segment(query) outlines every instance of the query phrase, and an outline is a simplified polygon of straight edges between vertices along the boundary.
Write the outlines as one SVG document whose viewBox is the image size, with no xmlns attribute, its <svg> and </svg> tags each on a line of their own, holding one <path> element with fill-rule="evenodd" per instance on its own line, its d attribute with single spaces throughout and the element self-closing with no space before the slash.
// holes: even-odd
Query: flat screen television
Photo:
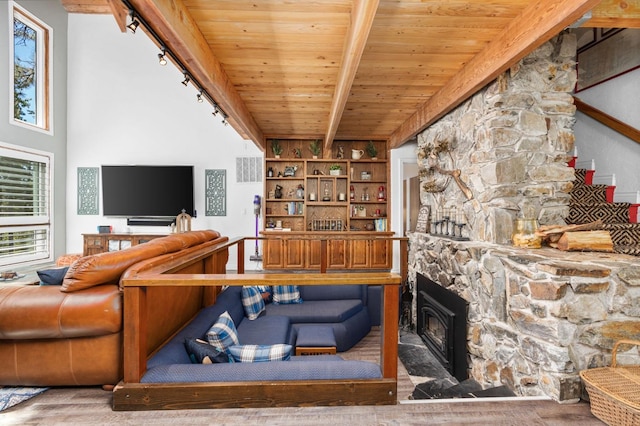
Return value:
<svg viewBox="0 0 640 426">
<path fill-rule="evenodd" d="M 174 218 L 183 211 L 195 218 L 194 195 L 193 166 L 115 165 L 103 165 L 101 169 L 102 176 L 103 215 L 108 216 L 135 218 Z"/>
</svg>

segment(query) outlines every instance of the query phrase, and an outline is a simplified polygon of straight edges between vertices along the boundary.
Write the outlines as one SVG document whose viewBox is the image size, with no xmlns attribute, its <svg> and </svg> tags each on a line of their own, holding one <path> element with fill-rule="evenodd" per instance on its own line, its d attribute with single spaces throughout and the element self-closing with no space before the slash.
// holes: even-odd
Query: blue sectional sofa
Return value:
<svg viewBox="0 0 640 426">
<path fill-rule="evenodd" d="M 265 312 L 253 321 L 246 317 L 242 301 L 242 287 L 229 287 L 219 294 L 214 304 L 204 309 L 153 356 L 147 361 L 147 370 L 141 379 L 141 383 L 216 382 L 340 379 L 364 379 L 381 378 L 380 365 L 371 362 L 344 360 L 338 355 L 292 356 L 290 360 L 253 363 L 237 363 L 193 364 L 185 348 L 185 339 L 198 338 L 205 340 L 207 331 L 225 311 L 229 313 L 237 329 L 240 345 L 264 345 L 287 344 L 295 346 L 298 330 L 305 326 L 321 324 L 333 328 L 338 352 L 346 351 L 367 335 L 371 328 L 369 310 L 380 312 L 379 298 L 375 298 L 378 307 L 368 306 L 369 285 L 333 285 L 299 286 L 302 304 L 267 304 Z"/>
</svg>

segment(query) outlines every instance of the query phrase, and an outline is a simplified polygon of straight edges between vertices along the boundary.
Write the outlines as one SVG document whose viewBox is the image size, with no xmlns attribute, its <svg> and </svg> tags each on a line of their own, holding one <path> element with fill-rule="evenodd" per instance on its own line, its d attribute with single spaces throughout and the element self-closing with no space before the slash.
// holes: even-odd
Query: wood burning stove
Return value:
<svg viewBox="0 0 640 426">
<path fill-rule="evenodd" d="M 418 272 L 417 277 L 417 332 L 430 350 L 445 368 L 459 381 L 463 381 L 468 378 L 467 369 L 467 302 L 456 294 L 439 285 Z"/>
</svg>

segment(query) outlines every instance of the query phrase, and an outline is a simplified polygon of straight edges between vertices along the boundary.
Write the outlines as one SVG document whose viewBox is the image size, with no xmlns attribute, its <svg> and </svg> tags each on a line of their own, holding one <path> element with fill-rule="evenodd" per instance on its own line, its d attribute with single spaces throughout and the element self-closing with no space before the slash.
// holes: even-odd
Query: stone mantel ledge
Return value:
<svg viewBox="0 0 640 426">
<path fill-rule="evenodd" d="M 447 248 L 453 252 L 462 251 L 475 254 L 474 260 L 479 261 L 484 254 L 489 254 L 496 257 L 503 258 L 509 266 L 528 275 L 535 271 L 560 277 L 579 278 L 601 278 L 610 276 L 613 271 L 629 286 L 640 287 L 640 257 L 616 253 L 594 252 L 570 252 L 558 250 L 550 247 L 543 247 L 539 249 L 529 249 L 478 241 L 459 241 L 423 233 L 410 232 L 408 235 L 410 239 L 410 244 L 419 240 L 421 244 L 433 245 L 435 250 Z M 531 278 L 542 277 L 542 275 L 531 275 Z"/>
</svg>

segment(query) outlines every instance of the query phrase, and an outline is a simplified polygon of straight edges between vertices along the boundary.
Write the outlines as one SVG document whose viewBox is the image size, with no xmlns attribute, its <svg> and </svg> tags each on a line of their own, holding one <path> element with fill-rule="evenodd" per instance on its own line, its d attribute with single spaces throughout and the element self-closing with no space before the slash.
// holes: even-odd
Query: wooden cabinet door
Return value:
<svg viewBox="0 0 640 426">
<path fill-rule="evenodd" d="M 347 241 L 343 240 L 331 240 L 327 242 L 328 247 L 327 266 L 328 269 L 343 269 L 347 268 Z"/>
<path fill-rule="evenodd" d="M 320 269 L 321 265 L 322 252 L 321 251 L 321 242 L 317 240 L 309 240 L 305 242 L 306 264 L 306 268 L 311 269 Z"/>
<path fill-rule="evenodd" d="M 305 264 L 305 259 L 304 240 L 284 240 L 284 267 L 288 269 L 300 269 L 304 268 Z"/>
<path fill-rule="evenodd" d="M 392 249 L 392 241 L 383 240 L 379 241 L 373 240 L 370 243 L 370 267 L 377 269 L 391 269 L 392 255 L 391 257 Z"/>
<path fill-rule="evenodd" d="M 284 264 L 284 254 L 283 250 L 284 248 L 283 241 L 279 239 L 267 239 L 263 241 L 263 266 L 265 269 L 274 268 L 282 268 Z"/>
<path fill-rule="evenodd" d="M 105 238 L 101 235 L 84 235 L 84 240 L 83 255 L 86 256 L 101 253 L 105 251 L 104 247 L 105 243 Z"/>
<path fill-rule="evenodd" d="M 361 268 L 369 268 L 370 246 L 369 241 L 365 240 L 351 240 L 350 243 L 349 258 L 349 262 L 350 268 L 360 269 Z"/>
</svg>

